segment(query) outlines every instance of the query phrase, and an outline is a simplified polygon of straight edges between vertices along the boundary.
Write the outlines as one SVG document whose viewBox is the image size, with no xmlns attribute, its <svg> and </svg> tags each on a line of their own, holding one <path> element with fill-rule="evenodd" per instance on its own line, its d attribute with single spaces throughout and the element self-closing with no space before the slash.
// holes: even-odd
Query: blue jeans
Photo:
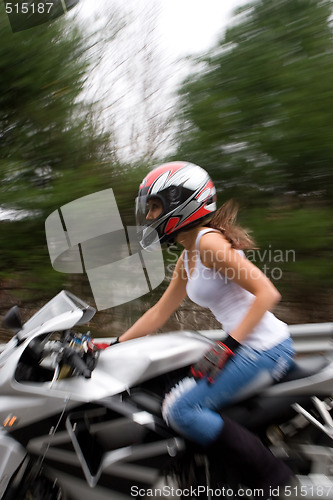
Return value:
<svg viewBox="0 0 333 500">
<path fill-rule="evenodd" d="M 294 352 L 291 339 L 289 338 L 281 343 L 266 351 L 259 351 L 247 346 L 241 346 L 237 351 L 234 357 L 230 359 L 213 384 L 209 384 L 206 379 L 202 379 L 191 389 L 180 396 L 171 406 L 168 410 L 167 419 L 171 427 L 185 437 L 204 446 L 208 445 L 217 438 L 223 427 L 223 421 L 218 412 L 221 408 L 253 394 L 270 385 L 276 380 L 280 379 L 292 365 Z"/>
</svg>

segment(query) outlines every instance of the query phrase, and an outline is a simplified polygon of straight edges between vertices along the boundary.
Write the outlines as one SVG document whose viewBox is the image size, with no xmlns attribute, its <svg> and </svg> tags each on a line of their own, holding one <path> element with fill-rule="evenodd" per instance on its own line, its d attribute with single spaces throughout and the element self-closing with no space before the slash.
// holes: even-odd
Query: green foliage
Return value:
<svg viewBox="0 0 333 500">
<path fill-rule="evenodd" d="M 314 206 L 310 207 L 290 206 L 286 205 L 279 208 L 271 207 L 267 209 L 253 209 L 243 217 L 243 223 L 252 229 L 259 248 L 252 259 L 260 268 L 265 265 L 271 269 L 278 267 L 283 273 L 288 272 L 298 280 L 297 287 L 302 287 L 304 291 L 313 289 L 314 286 L 331 286 L 333 271 L 333 237 L 332 226 L 333 212 L 330 207 Z"/>
<path fill-rule="evenodd" d="M 331 167 L 333 156 L 332 126 L 333 86 L 333 41 L 330 21 L 332 2 L 317 0 L 258 0 L 243 8 L 216 47 L 205 57 L 197 60 L 198 71 L 189 77 L 181 89 L 182 103 L 180 119 L 182 134 L 178 155 L 202 163 L 226 186 L 240 191 L 245 185 L 277 194 L 290 191 L 296 193 L 332 197 L 333 172 Z"/>
<path fill-rule="evenodd" d="M 0 221 L 1 250 L 0 263 L 0 276 L 7 281 L 18 277 L 22 285 L 37 289 L 42 293 L 46 288 L 50 294 L 52 288 L 58 288 L 60 281 L 69 278 L 52 270 L 46 244 L 44 222 L 47 216 L 62 205 L 77 198 L 108 187 L 112 184 L 113 167 L 108 158 L 111 138 L 99 131 L 96 125 L 96 108 L 83 100 L 82 91 L 89 69 L 89 40 L 73 19 L 62 18 L 49 24 L 13 34 L 2 6 L 0 13 L 0 135 L 1 139 L 0 160 L 0 210 L 14 210 L 16 219 Z"/>
</svg>

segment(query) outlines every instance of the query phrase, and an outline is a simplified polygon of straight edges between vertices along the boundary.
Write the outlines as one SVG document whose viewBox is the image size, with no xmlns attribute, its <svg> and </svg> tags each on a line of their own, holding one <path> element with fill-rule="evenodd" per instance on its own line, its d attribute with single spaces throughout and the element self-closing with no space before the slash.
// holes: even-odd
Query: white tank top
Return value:
<svg viewBox="0 0 333 500">
<path fill-rule="evenodd" d="M 195 266 L 192 270 L 190 276 L 188 262 L 188 253 L 186 249 L 184 252 L 184 264 L 188 279 L 186 289 L 188 297 L 194 302 L 203 307 L 210 309 L 225 331 L 229 333 L 239 324 L 247 312 L 255 296 L 243 288 L 223 273 L 205 266 L 201 261 L 199 251 L 199 243 L 202 236 L 206 233 L 213 231 L 210 227 L 199 232 L 195 242 L 196 254 L 196 259 Z M 260 321 L 248 336 L 244 339 L 243 344 L 259 350 L 266 350 L 278 344 L 289 337 L 289 331 L 287 325 L 275 317 L 272 313 L 267 311 Z M 239 254 L 244 255 L 244 251 L 236 250 Z"/>
</svg>

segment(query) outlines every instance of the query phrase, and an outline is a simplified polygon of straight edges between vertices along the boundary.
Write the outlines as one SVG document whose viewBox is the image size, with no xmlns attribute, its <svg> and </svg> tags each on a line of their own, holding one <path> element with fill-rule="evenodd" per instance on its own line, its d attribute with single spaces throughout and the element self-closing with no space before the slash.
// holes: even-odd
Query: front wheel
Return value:
<svg viewBox="0 0 333 500">
<path fill-rule="evenodd" d="M 17 497 L 17 500 L 65 500 L 63 493 L 56 481 L 52 481 L 45 476 L 41 475 L 32 483 L 23 485 L 22 495 Z"/>
<path fill-rule="evenodd" d="M 35 464 L 30 464 L 25 472 L 21 481 L 16 484 L 17 478 L 15 479 L 3 498 L 3 500 L 67 500 L 57 480 L 53 480 L 47 476 L 47 474 Z"/>
</svg>

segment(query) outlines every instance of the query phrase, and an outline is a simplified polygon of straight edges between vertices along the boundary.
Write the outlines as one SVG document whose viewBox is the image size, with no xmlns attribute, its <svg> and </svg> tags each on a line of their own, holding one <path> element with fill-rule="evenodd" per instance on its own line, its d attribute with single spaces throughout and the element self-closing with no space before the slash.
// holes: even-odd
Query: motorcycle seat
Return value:
<svg viewBox="0 0 333 500">
<path fill-rule="evenodd" d="M 315 374 L 321 370 L 331 362 L 325 356 L 321 355 L 314 355 L 312 356 L 307 356 L 296 359 L 292 367 L 278 382 L 279 383 L 305 378 Z"/>
</svg>

